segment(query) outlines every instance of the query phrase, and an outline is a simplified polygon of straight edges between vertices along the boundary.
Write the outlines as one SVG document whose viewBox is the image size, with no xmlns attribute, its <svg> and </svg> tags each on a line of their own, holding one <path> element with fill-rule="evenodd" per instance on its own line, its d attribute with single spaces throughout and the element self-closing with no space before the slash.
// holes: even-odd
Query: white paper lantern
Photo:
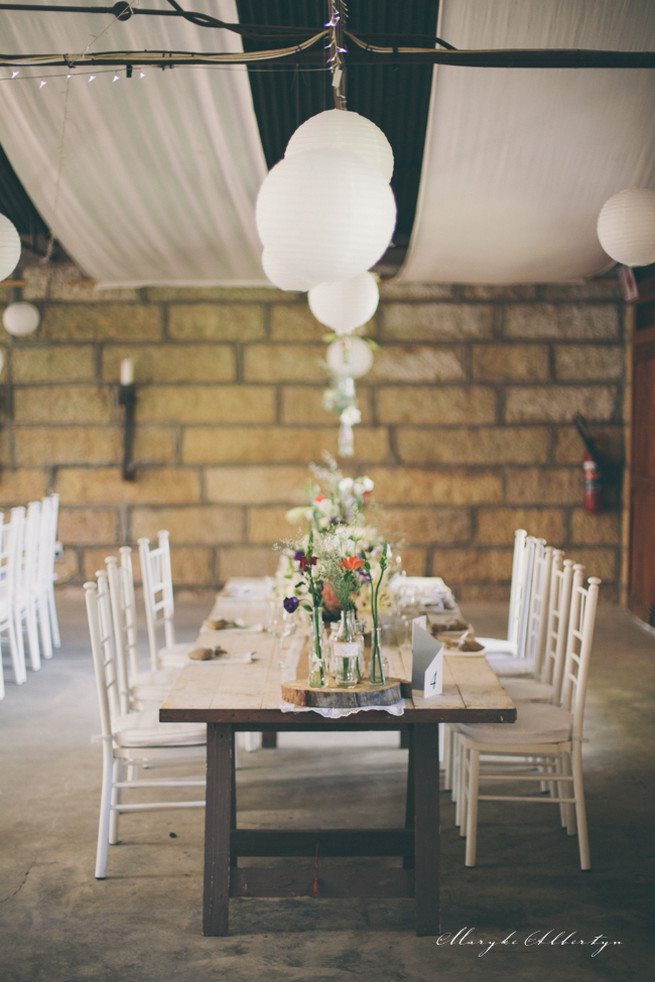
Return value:
<svg viewBox="0 0 655 982">
<path fill-rule="evenodd" d="M 373 363 L 373 355 L 370 345 L 360 337 L 345 337 L 332 342 L 327 348 L 327 365 L 336 376 L 344 377 L 359 378 L 369 371 Z"/>
<path fill-rule="evenodd" d="M 289 291 L 306 292 L 310 286 L 308 281 L 294 273 L 292 268 L 271 249 L 265 249 L 262 255 L 262 267 L 264 272 L 273 285 L 282 290 Z"/>
<path fill-rule="evenodd" d="M 260 188 L 256 209 L 256 224 L 263 244 L 294 278 L 307 283 L 309 288 L 323 282 L 348 279 L 368 270 L 380 259 L 388 246 L 395 227 L 396 207 L 393 192 L 379 172 L 355 155 L 331 151 L 310 151 L 285 158 L 273 167 Z"/>
<path fill-rule="evenodd" d="M 620 191 L 609 199 L 602 208 L 598 216 L 597 229 L 598 238 L 602 247 L 611 258 L 627 266 L 644 266 L 655 262 L 655 191 L 644 188 L 629 188 Z"/>
<path fill-rule="evenodd" d="M 331 328 L 338 334 L 347 334 L 366 323 L 373 317 L 379 302 L 379 290 L 375 276 L 369 272 L 364 272 L 358 276 L 347 280 L 320 284 L 312 288 L 308 294 L 308 304 L 315 318 L 321 323 Z"/>
<path fill-rule="evenodd" d="M 15 336 L 23 336 L 28 335 L 33 332 L 38 328 L 40 321 L 40 313 L 37 307 L 29 302 L 20 301 L 9 304 L 5 309 L 2 318 L 5 329 L 11 334 Z"/>
<path fill-rule="evenodd" d="M 0 280 L 7 278 L 13 271 L 17 265 L 21 254 L 21 242 L 19 234 L 12 222 L 5 216 L 0 213 Z"/>
<path fill-rule="evenodd" d="M 318 114 L 305 121 L 291 136 L 285 152 L 286 157 L 311 150 L 333 150 L 357 154 L 381 173 L 385 180 L 389 182 L 393 173 L 394 159 L 391 145 L 382 130 L 370 120 L 352 111 L 332 109 Z"/>
</svg>

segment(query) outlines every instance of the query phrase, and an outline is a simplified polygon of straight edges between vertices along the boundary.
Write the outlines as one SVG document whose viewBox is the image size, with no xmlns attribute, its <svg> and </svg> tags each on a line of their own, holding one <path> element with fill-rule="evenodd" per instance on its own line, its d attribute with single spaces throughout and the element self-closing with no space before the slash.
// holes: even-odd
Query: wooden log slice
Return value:
<svg viewBox="0 0 655 982">
<path fill-rule="evenodd" d="M 367 683 L 361 683 L 351 688 L 311 688 L 306 681 L 298 679 L 282 683 L 282 700 L 297 706 L 309 708 L 343 709 L 393 705 L 402 699 L 401 680 L 390 678 L 382 687 L 372 687 Z"/>
</svg>

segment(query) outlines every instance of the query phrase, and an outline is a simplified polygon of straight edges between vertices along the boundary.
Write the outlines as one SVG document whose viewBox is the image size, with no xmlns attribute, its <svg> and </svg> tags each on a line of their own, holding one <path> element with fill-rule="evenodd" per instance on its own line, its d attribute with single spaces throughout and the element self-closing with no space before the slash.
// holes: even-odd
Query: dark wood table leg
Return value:
<svg viewBox="0 0 655 982">
<path fill-rule="evenodd" d="M 406 793 L 405 828 L 414 830 L 415 820 L 414 781 L 414 753 L 413 730 L 409 728 L 401 731 L 405 736 L 406 743 L 408 750 L 407 784 Z M 408 869 L 413 869 L 415 865 L 415 855 L 413 850 L 411 854 L 403 856 L 403 868 Z"/>
<path fill-rule="evenodd" d="M 203 912 L 203 934 L 209 936 L 228 935 L 230 873 L 230 847 L 231 829 L 234 819 L 234 733 L 231 725 L 207 723 L 207 769 L 205 831 L 205 858 Z"/>
<path fill-rule="evenodd" d="M 262 732 L 262 749 L 275 749 L 277 746 L 277 732 L 274 730 L 266 730 Z"/>
<path fill-rule="evenodd" d="M 439 869 L 440 858 L 439 795 L 439 732 L 437 724 L 415 724 L 413 738 L 414 775 L 415 871 L 416 932 L 418 936 L 438 935 L 440 930 Z"/>
</svg>

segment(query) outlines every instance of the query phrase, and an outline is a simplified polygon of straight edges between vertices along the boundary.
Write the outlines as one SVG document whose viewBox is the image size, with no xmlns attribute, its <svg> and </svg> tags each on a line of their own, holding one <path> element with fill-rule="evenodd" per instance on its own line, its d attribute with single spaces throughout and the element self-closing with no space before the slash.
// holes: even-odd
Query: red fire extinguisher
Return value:
<svg viewBox="0 0 655 982">
<path fill-rule="evenodd" d="M 584 511 L 590 514 L 595 514 L 601 511 L 602 505 L 602 485 L 600 471 L 596 461 L 590 452 L 586 450 L 583 456 L 584 494 Z"/>
</svg>

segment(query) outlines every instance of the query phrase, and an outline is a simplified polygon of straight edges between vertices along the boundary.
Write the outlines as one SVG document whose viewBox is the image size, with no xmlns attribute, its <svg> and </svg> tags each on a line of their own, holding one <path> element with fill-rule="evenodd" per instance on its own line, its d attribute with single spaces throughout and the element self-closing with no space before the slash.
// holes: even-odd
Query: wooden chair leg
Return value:
<svg viewBox="0 0 655 982">
<path fill-rule="evenodd" d="M 479 777 L 479 766 L 480 756 L 479 751 L 470 748 L 468 752 L 468 777 L 466 799 L 466 846 L 465 865 L 473 868 L 476 864 L 476 856 L 478 809 Z"/>
</svg>

